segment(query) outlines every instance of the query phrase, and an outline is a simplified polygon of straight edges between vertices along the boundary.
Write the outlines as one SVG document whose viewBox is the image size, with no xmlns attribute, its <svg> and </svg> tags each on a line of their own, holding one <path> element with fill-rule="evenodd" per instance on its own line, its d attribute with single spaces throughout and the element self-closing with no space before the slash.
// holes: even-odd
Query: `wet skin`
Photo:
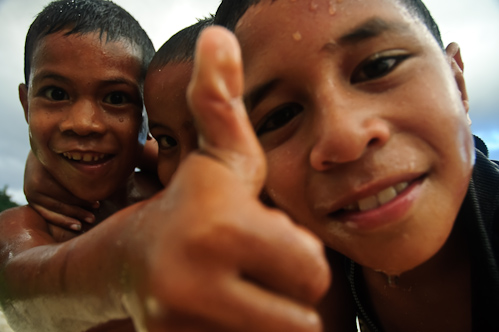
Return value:
<svg viewBox="0 0 499 332">
<path fill-rule="evenodd" d="M 33 55 L 29 86 L 22 84 L 19 89 L 21 101 L 29 127 L 32 150 L 44 166 L 62 186 L 68 189 L 77 197 L 90 201 L 107 198 L 125 185 L 133 171 L 145 141 L 145 131 L 142 114 L 142 99 L 140 88 L 141 65 L 138 51 L 127 42 L 109 42 L 101 41 L 98 34 L 92 33 L 81 35 L 75 34 L 64 36 L 65 30 L 47 36 L 40 41 Z"/>
<path fill-rule="evenodd" d="M 245 99 L 249 115 L 266 153 L 269 171 L 265 188 L 271 199 L 295 220 L 313 231 L 329 246 L 365 266 L 391 274 L 400 274 L 425 262 L 438 252 L 448 238 L 468 185 L 473 163 L 473 146 L 467 120 L 466 92 L 463 84 L 457 84 L 451 66 L 454 54 L 445 55 L 425 26 L 394 1 L 325 1 L 263 1 L 246 12 L 236 27 L 236 34 L 241 44 L 245 68 Z"/>
<path fill-rule="evenodd" d="M 150 131 L 158 143 L 158 173 L 161 183 L 166 186 L 181 162 L 191 151 L 197 148 L 197 135 L 192 116 L 187 105 L 186 91 L 192 75 L 193 63 L 189 62 L 169 63 L 160 69 L 150 69 L 146 77 L 144 88 L 144 97 L 148 116 Z"/>
</svg>

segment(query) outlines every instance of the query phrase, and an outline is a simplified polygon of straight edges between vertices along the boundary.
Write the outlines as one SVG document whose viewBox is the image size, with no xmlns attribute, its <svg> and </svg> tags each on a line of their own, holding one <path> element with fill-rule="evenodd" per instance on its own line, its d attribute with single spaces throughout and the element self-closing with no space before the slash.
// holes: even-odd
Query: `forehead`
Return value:
<svg viewBox="0 0 499 332">
<path fill-rule="evenodd" d="M 73 67 L 72 73 L 90 73 L 90 69 L 101 69 L 102 75 L 109 75 L 111 71 L 116 75 L 127 74 L 132 76 L 134 80 L 138 80 L 140 75 L 141 59 L 142 55 L 140 49 L 129 42 L 125 40 L 107 41 L 105 35 L 101 38 L 99 33 L 90 33 L 65 35 L 66 30 L 50 34 L 38 41 L 33 54 L 31 68 L 31 74 L 41 70 L 62 70 L 66 67 Z"/>
<path fill-rule="evenodd" d="M 413 31 L 406 30 L 407 33 L 429 33 L 422 23 L 407 11 L 405 6 L 396 0 L 271 0 L 263 0 L 259 3 L 249 8 L 238 22 L 235 31 L 244 48 L 256 48 L 279 39 L 283 43 L 288 42 L 303 48 L 311 38 L 328 37 L 332 43 L 337 42 L 338 38 L 365 21 L 376 18 L 380 18 L 384 21 L 399 27 L 406 26 L 414 28 Z"/>
<path fill-rule="evenodd" d="M 144 97 L 147 111 L 150 118 L 160 117 L 166 113 L 188 113 L 188 109 L 186 95 L 187 88 L 192 74 L 193 62 L 181 62 L 179 63 L 170 63 L 161 68 L 150 69 L 147 74 L 144 89 Z"/>
</svg>

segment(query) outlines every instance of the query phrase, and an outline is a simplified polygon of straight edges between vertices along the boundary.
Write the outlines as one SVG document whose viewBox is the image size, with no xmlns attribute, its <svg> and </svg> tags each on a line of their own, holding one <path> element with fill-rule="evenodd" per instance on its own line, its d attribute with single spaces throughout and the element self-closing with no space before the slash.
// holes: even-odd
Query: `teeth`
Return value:
<svg viewBox="0 0 499 332">
<path fill-rule="evenodd" d="M 376 196 L 370 196 L 372 197 L 368 197 L 359 201 L 358 202 L 359 207 L 360 211 L 365 211 L 373 209 L 379 206 L 378 201 Z"/>
<path fill-rule="evenodd" d="M 80 153 L 72 153 L 72 159 L 76 161 L 81 161 L 82 157 L 82 154 Z"/>
<path fill-rule="evenodd" d="M 408 187 L 408 183 L 406 182 L 402 182 L 404 183 L 400 183 L 395 186 L 395 188 L 397 192 L 398 193 L 402 192 L 404 190 Z"/>
<path fill-rule="evenodd" d="M 98 154 L 98 155 L 91 153 L 70 152 L 66 152 L 62 155 L 66 158 L 70 160 L 88 162 L 96 162 L 105 158 L 106 154 Z"/>
<path fill-rule="evenodd" d="M 84 154 L 83 157 L 83 161 L 85 162 L 89 162 L 93 161 L 93 156 L 89 154 Z"/>
<path fill-rule="evenodd" d="M 344 210 L 351 211 L 358 211 L 358 205 L 357 203 L 353 203 L 349 205 L 345 207 L 344 206 Z"/>
<path fill-rule="evenodd" d="M 362 199 L 357 202 L 348 205 L 343 208 L 343 210 L 354 212 L 357 211 L 365 211 L 372 210 L 380 206 L 389 202 L 395 198 L 400 193 L 408 187 L 408 182 L 403 182 L 391 187 L 386 188 L 375 195 Z"/>
<path fill-rule="evenodd" d="M 377 200 L 378 200 L 380 204 L 386 204 L 397 196 L 397 192 L 395 188 L 391 187 L 390 187 L 386 189 L 377 194 Z"/>
</svg>

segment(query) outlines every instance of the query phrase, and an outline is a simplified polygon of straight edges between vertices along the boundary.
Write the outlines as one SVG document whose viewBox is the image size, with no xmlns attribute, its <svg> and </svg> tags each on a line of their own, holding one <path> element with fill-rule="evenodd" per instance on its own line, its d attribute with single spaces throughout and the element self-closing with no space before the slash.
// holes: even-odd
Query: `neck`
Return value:
<svg viewBox="0 0 499 332">
<path fill-rule="evenodd" d="M 366 286 L 375 313 L 378 317 L 385 331 L 402 331 L 406 332 L 415 331 L 471 331 L 471 283 L 469 254 L 464 230 L 456 224 L 447 242 L 435 256 L 420 266 L 399 276 L 388 276 L 367 268 L 362 269 Z"/>
<path fill-rule="evenodd" d="M 132 195 L 136 194 L 137 188 L 134 174 L 133 174 L 125 181 L 124 181 L 121 187 L 117 188 L 114 193 L 105 199 L 100 201 L 100 205 L 99 208 L 93 211 L 95 215 L 96 219 L 96 225 L 102 221 L 121 209 L 126 207 L 132 204 Z"/>
</svg>

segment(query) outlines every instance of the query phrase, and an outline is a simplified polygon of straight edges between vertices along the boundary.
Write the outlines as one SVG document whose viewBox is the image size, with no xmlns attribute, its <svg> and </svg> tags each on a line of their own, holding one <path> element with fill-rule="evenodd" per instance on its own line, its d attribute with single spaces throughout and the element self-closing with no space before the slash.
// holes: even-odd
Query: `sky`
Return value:
<svg viewBox="0 0 499 332">
<path fill-rule="evenodd" d="M 499 161 L 499 113 L 496 109 L 499 105 L 499 6 L 499 0 L 424 0 L 425 3 L 439 25 L 445 45 L 455 40 L 460 45 L 465 68 L 464 72 L 470 101 L 470 116 L 473 122 L 471 130 L 485 141 L 490 151 L 490 157 Z M 0 71 L 0 189 L 7 185 L 7 192 L 13 200 L 21 204 L 26 203 L 22 189 L 25 160 L 29 149 L 28 132 L 22 109 L 18 99 L 18 85 L 23 82 L 23 69 L 24 39 L 29 26 L 36 15 L 49 1 L 45 0 L 0 0 L 0 61 L 2 65 Z M 115 0 L 115 2 L 131 13 L 139 22 L 149 35 L 157 49 L 174 33 L 215 11 L 220 0 Z"/>
</svg>

